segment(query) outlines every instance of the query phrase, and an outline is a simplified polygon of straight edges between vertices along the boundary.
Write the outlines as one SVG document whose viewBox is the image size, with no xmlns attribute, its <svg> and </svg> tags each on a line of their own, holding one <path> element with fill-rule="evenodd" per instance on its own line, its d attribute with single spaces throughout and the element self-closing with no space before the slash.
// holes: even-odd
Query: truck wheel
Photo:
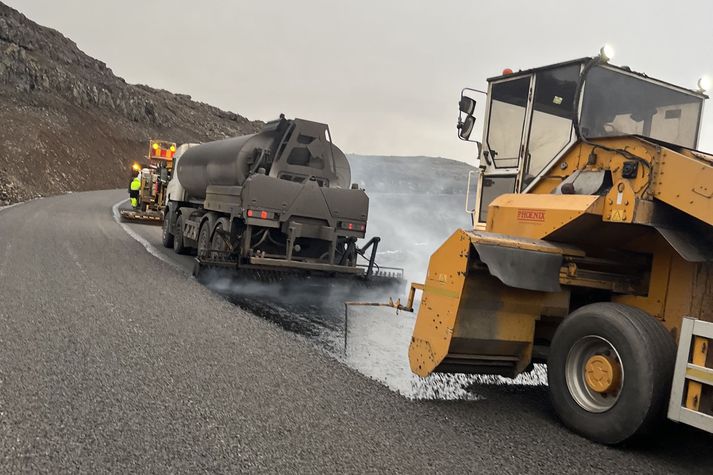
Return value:
<svg viewBox="0 0 713 475">
<path fill-rule="evenodd" d="M 550 398 L 556 412 L 568 428 L 597 442 L 613 445 L 647 434 L 661 421 L 669 398 L 676 352 L 675 341 L 661 323 L 640 309 L 615 303 L 596 303 L 579 308 L 562 322 L 553 337 L 548 364 L 548 374 Z"/>
<path fill-rule="evenodd" d="M 173 247 L 176 254 L 187 254 L 190 252 L 190 248 L 189 248 L 184 245 L 183 230 L 183 218 L 179 215 L 176 220 L 176 229 L 177 231 L 174 237 Z"/>
<path fill-rule="evenodd" d="M 165 248 L 172 248 L 174 245 L 174 235 L 170 231 L 170 212 L 167 214 L 164 213 L 162 225 L 162 243 Z"/>
<path fill-rule="evenodd" d="M 198 241 L 197 246 L 197 253 L 198 257 L 210 257 L 211 251 L 211 224 L 210 220 L 206 219 L 201 226 L 199 233 Z"/>
<path fill-rule="evenodd" d="M 222 232 L 227 229 L 229 232 L 229 223 L 226 218 L 222 218 L 217 221 L 214 229 L 212 238 L 211 245 L 212 250 L 220 253 L 221 257 L 225 257 L 225 253 L 229 251 L 230 247 L 223 237 Z"/>
</svg>

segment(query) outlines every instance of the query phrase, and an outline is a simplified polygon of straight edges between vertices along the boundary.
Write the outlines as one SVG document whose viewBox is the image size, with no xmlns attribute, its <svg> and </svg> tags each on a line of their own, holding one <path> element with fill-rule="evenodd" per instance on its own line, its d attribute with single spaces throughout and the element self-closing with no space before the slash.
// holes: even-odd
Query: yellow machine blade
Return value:
<svg viewBox="0 0 713 475">
<path fill-rule="evenodd" d="M 434 372 L 456 372 L 498 374 L 513 376 L 525 370 L 530 363 L 533 348 L 535 325 L 545 306 L 552 311 L 560 307 L 562 312 L 566 312 L 568 300 L 565 290 L 559 289 L 560 267 L 564 256 L 582 256 L 582 251 L 572 246 L 558 245 L 540 240 L 509 237 L 492 233 L 458 230 L 434 253 L 430 260 L 427 278 L 409 352 L 411 370 L 422 377 Z M 508 273 L 507 269 L 489 268 L 483 261 L 487 249 L 505 249 L 513 253 L 513 258 L 524 263 L 521 273 L 527 274 L 528 256 L 534 273 L 524 277 L 532 280 L 531 290 L 509 286 L 502 282 L 522 277 Z M 541 278 L 538 274 L 537 266 L 541 266 L 548 276 Z M 482 256 L 478 255 L 476 247 L 480 248 Z M 499 262 L 506 262 L 497 255 Z"/>
<path fill-rule="evenodd" d="M 458 230 L 433 254 L 430 260 L 420 308 L 409 350 L 409 358 L 412 371 L 422 377 L 431 373 L 447 355 L 455 326 L 458 309 L 461 304 L 471 240 L 463 230 Z"/>
</svg>

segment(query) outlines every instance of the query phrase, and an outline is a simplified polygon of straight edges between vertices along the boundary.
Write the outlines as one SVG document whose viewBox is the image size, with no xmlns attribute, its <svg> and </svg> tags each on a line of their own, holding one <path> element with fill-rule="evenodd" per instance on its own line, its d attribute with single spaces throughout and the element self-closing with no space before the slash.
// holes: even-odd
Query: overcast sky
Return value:
<svg viewBox="0 0 713 475">
<path fill-rule="evenodd" d="M 115 73 L 132 83 L 141 83 L 182 93 L 253 119 L 270 120 L 280 113 L 329 123 L 335 143 L 347 152 L 392 155 L 433 155 L 474 162 L 474 146 L 458 140 L 455 133 L 458 94 L 463 86 L 485 88 L 485 78 L 499 74 L 505 66 L 517 70 L 595 54 L 605 41 L 614 45 L 618 54 L 613 62 L 692 89 L 703 73 L 713 74 L 713 2 L 656 0 L 579 2 L 573 1 L 510 1 L 326 0 L 271 1 L 185 0 L 2 0 L 42 25 L 53 27 L 77 42 L 82 51 L 107 63 Z M 707 106 L 700 148 L 713 152 L 713 107 Z"/>
</svg>

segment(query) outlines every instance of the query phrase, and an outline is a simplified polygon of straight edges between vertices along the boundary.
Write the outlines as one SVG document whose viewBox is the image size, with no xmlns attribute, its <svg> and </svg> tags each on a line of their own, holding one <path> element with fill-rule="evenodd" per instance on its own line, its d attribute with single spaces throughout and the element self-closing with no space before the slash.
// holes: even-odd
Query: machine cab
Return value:
<svg viewBox="0 0 713 475">
<path fill-rule="evenodd" d="M 505 193 L 554 192 L 536 186 L 569 150 L 582 140 L 631 135 L 636 135 L 694 150 L 698 141 L 704 94 L 662 82 L 624 68 L 612 66 L 602 56 L 575 60 L 535 69 L 506 74 L 488 79 L 488 85 L 482 143 L 479 154 L 481 172 L 479 176 L 474 208 L 467 210 L 473 214 L 474 225 L 485 225 L 489 204 L 497 197 Z M 459 109 L 466 120 L 459 119 L 459 137 L 467 141 L 473 124 L 474 101 L 464 89 Z"/>
</svg>

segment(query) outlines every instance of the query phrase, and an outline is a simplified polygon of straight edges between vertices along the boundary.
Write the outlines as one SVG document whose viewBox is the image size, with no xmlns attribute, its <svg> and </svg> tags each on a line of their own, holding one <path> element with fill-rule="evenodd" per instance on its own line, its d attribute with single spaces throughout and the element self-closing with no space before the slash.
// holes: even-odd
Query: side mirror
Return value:
<svg viewBox="0 0 713 475">
<path fill-rule="evenodd" d="M 476 119 L 475 116 L 477 103 L 475 99 L 469 96 L 475 93 L 482 94 L 487 96 L 487 92 L 469 88 L 463 88 L 461 92 L 459 103 L 459 110 L 457 126 L 459 139 L 471 142 L 476 142 L 475 140 L 471 140 L 470 138 L 474 129 Z"/>
<path fill-rule="evenodd" d="M 472 116 L 475 110 L 476 105 L 476 101 L 469 97 L 462 95 L 459 104 L 459 111 L 469 116 Z"/>
<path fill-rule="evenodd" d="M 461 140 L 468 141 L 473 129 L 475 122 L 475 118 L 471 115 L 467 115 L 463 121 L 459 121 L 457 125 L 458 131 L 458 135 Z"/>
</svg>

